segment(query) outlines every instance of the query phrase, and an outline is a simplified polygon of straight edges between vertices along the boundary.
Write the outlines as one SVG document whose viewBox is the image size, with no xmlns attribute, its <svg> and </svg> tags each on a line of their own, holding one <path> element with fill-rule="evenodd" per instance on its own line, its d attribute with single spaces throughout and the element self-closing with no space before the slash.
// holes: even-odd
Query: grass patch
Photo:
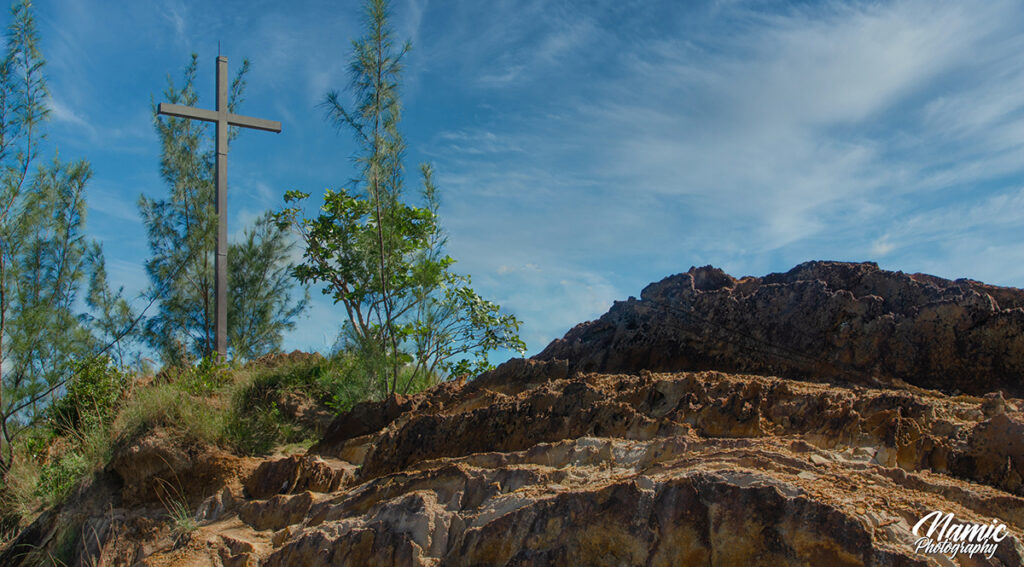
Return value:
<svg viewBox="0 0 1024 567">
<path fill-rule="evenodd" d="M 174 383 L 164 383 L 141 389 L 136 394 L 125 406 L 115 421 L 114 426 L 119 442 L 128 442 L 157 427 L 165 427 L 181 431 L 194 440 L 220 445 L 224 443 L 224 427 L 226 416 L 217 396 L 193 396 Z"/>
<path fill-rule="evenodd" d="M 183 500 L 172 500 L 168 505 L 168 514 L 171 519 L 173 527 L 172 530 L 176 540 L 181 537 L 196 530 L 198 526 L 196 521 L 187 503 Z"/>
<path fill-rule="evenodd" d="M 171 380 L 139 389 L 125 405 L 115 420 L 114 427 L 120 443 L 129 442 L 158 426 L 182 432 L 187 438 L 223 447 L 242 455 L 262 455 L 270 453 L 279 445 L 310 442 L 317 432 L 294 421 L 279 405 L 285 392 L 294 392 L 327 407 L 333 399 L 337 373 L 332 373 L 333 363 L 320 357 L 309 357 L 296 360 L 284 360 L 269 366 L 252 365 L 242 368 L 231 369 L 221 366 L 201 364 L 194 369 L 180 373 Z"/>
<path fill-rule="evenodd" d="M 281 444 L 307 443 L 317 432 L 287 416 L 279 405 L 283 393 L 294 392 L 323 405 L 331 394 L 324 386 L 322 379 L 328 361 L 318 358 L 288 363 L 253 371 L 246 382 L 240 384 L 233 392 L 231 402 L 231 413 L 227 423 L 226 434 L 234 450 L 245 455 L 265 455 Z"/>
<path fill-rule="evenodd" d="M 99 358 L 82 367 L 68 382 L 63 396 L 48 408 L 38 421 L 21 432 L 16 445 L 12 465 L 0 486 L 0 536 L 11 537 L 24 521 L 34 516 L 41 508 L 54 506 L 64 501 L 100 468 L 108 462 L 112 453 L 111 420 L 122 405 L 128 390 L 129 378 L 104 358 Z"/>
<path fill-rule="evenodd" d="M 65 500 L 81 483 L 109 461 L 112 454 L 112 443 L 110 425 L 93 414 L 83 414 L 75 427 L 63 425 L 58 428 L 64 435 L 53 438 L 47 459 L 39 459 L 38 477 L 33 494 L 46 506 L 53 506 Z"/>
<path fill-rule="evenodd" d="M 220 362 L 213 358 L 204 358 L 197 366 L 187 369 L 176 381 L 177 386 L 183 391 L 193 396 L 207 396 L 217 392 L 235 381 L 236 377 L 229 364 Z"/>
</svg>

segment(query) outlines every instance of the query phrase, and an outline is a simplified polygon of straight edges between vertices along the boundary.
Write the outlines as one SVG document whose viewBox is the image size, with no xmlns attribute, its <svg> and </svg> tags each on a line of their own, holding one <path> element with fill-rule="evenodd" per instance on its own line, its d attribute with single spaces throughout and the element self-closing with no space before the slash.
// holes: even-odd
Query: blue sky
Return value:
<svg viewBox="0 0 1024 567">
<path fill-rule="evenodd" d="M 645 284 L 696 265 L 714 264 L 737 276 L 782 271 L 809 259 L 876 260 L 883 268 L 1024 287 L 1024 4 L 1014 2 L 628 2 L 394 0 L 395 35 L 412 40 L 403 91 L 410 174 L 421 160 L 433 162 L 443 199 L 442 216 L 460 272 L 473 274 L 475 289 L 519 316 L 531 354 L 575 324 L 601 315 L 615 300 L 638 294 Z M 150 115 L 150 98 L 159 102 L 168 74 L 178 78 L 192 51 L 198 53 L 200 106 L 212 108 L 214 62 L 219 42 L 234 71 L 245 56 L 253 63 L 242 113 L 283 122 L 282 134 L 243 131 L 232 147 L 229 163 L 229 229 L 235 234 L 264 210 L 278 208 L 288 188 L 318 194 L 351 178 L 352 139 L 328 126 L 318 105 L 328 90 L 346 86 L 350 40 L 360 34 L 358 1 L 253 2 L 41 0 L 36 7 L 53 100 L 49 139 L 64 159 L 88 157 L 95 171 L 90 190 L 89 232 L 104 243 L 110 276 L 134 296 L 147 284 L 142 265 L 149 252 L 136 206 L 138 195 L 165 195 L 158 173 L 159 146 Z M 326 349 L 332 342 L 344 313 L 314 291 L 314 307 L 287 338 L 285 348 Z"/>
</svg>

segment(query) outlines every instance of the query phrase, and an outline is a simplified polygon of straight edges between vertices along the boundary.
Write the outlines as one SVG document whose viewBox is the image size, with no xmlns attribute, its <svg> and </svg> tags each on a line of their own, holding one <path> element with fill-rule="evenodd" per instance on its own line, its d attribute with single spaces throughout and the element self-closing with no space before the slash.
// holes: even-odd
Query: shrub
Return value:
<svg viewBox="0 0 1024 567">
<path fill-rule="evenodd" d="M 94 427 L 98 423 L 110 423 L 127 392 L 129 380 L 125 374 L 113 366 L 108 357 L 98 357 L 84 365 L 67 383 L 65 394 L 50 407 L 50 419 L 56 432 L 60 433 Z"/>
<path fill-rule="evenodd" d="M 220 362 L 215 355 L 210 357 L 203 358 L 196 366 L 190 368 L 179 377 L 178 382 L 181 389 L 194 396 L 207 396 L 229 384 L 233 381 L 230 365 L 225 362 Z"/>
<path fill-rule="evenodd" d="M 49 506 L 62 502 L 79 484 L 86 475 L 92 469 L 91 464 L 81 452 L 72 450 L 42 465 L 40 470 L 39 479 L 35 489 L 35 496 L 41 499 Z"/>
<path fill-rule="evenodd" d="M 292 442 L 290 438 L 294 438 L 293 430 L 289 431 L 277 407 L 274 403 L 269 410 L 262 408 L 237 409 L 228 420 L 225 433 L 233 449 L 237 452 L 244 455 L 264 455 L 272 451 L 274 447 L 283 442 Z M 242 404 L 235 404 L 237 408 Z"/>
<path fill-rule="evenodd" d="M 362 401 L 380 399 L 384 398 L 384 390 L 374 371 L 374 363 L 359 354 L 339 351 L 330 358 L 318 380 L 320 387 L 326 393 L 325 400 L 326 405 L 336 412 L 341 413 L 348 411 L 356 404 Z"/>
<path fill-rule="evenodd" d="M 344 413 L 360 402 L 383 399 L 387 393 L 379 381 L 375 379 L 377 375 L 373 369 L 375 362 L 359 352 L 339 351 L 326 362 L 317 378 L 320 391 L 324 392 L 323 403 L 338 413 Z M 412 365 L 405 365 L 399 369 L 398 378 L 400 383 L 408 385 L 406 393 L 416 393 L 439 383 L 439 377 L 422 371 L 416 372 Z"/>
<path fill-rule="evenodd" d="M 86 478 L 109 461 L 112 452 L 111 431 L 113 408 L 120 404 L 121 392 L 115 398 L 112 394 L 108 399 L 117 401 L 107 406 L 96 403 L 90 411 L 79 410 L 72 427 L 70 414 L 62 414 L 64 422 L 54 423 L 54 431 L 62 433 L 62 437 L 51 437 L 49 447 L 42 444 L 32 460 L 39 464 L 38 480 L 35 486 L 34 495 L 47 505 L 51 506 L 62 502 Z M 43 449 L 49 454 L 49 460 L 44 460 Z M 102 391 L 101 387 L 93 392 Z"/>
</svg>

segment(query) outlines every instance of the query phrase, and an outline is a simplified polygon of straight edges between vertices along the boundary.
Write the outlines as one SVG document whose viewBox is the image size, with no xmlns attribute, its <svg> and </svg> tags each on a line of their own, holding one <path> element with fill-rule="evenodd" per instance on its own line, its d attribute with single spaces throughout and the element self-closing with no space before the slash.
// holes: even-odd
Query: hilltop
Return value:
<svg viewBox="0 0 1024 567">
<path fill-rule="evenodd" d="M 809 262 L 784 273 L 737 279 L 713 267 L 695 268 L 653 284 L 596 320 L 579 325 L 531 359 L 513 359 L 463 385 L 448 382 L 418 394 L 359 404 L 328 421 L 313 398 L 288 415 L 304 417 L 317 436 L 312 446 L 253 457 L 176 433 L 169 423 L 152 428 L 119 446 L 107 467 L 63 504 L 43 513 L 0 557 L 3 565 L 29 564 L 21 554 L 62 553 L 68 564 L 131 565 L 744 565 L 1017 565 L 1024 562 L 1024 387 L 1024 291 L 970 281 L 885 271 L 870 263 Z M 954 514 L 958 522 L 1005 525 L 1008 535 L 991 554 L 950 558 L 916 551 L 913 525 L 932 511 Z M 185 529 L 157 496 L 164 486 L 174 486 L 195 525 Z M 287 357 L 272 362 L 280 370 L 294 363 Z"/>
</svg>

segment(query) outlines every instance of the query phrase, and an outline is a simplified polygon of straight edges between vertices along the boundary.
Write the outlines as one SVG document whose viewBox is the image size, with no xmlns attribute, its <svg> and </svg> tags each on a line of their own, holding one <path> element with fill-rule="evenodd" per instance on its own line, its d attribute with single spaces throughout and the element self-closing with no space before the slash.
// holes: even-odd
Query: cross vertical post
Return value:
<svg viewBox="0 0 1024 567">
<path fill-rule="evenodd" d="M 227 116 L 228 112 L 227 57 L 217 55 L 216 101 L 218 118 L 216 125 L 216 170 L 215 174 L 216 196 L 216 212 L 218 219 L 215 264 L 215 349 L 223 363 L 226 355 L 227 312 L 227 253 L 228 249 L 227 236 L 227 171 L 228 131 Z"/>
<path fill-rule="evenodd" d="M 215 254 L 215 350 L 222 361 L 226 359 L 227 326 L 227 269 L 228 265 L 227 218 L 227 163 L 229 126 L 238 126 L 273 132 L 281 132 L 281 122 L 238 115 L 229 112 L 228 97 L 227 57 L 218 55 L 216 74 L 216 112 L 174 104 L 160 103 L 158 107 L 158 114 L 204 121 L 216 123 L 216 155 L 215 184 L 216 188 L 215 207 L 217 218 L 217 232 Z"/>
</svg>

